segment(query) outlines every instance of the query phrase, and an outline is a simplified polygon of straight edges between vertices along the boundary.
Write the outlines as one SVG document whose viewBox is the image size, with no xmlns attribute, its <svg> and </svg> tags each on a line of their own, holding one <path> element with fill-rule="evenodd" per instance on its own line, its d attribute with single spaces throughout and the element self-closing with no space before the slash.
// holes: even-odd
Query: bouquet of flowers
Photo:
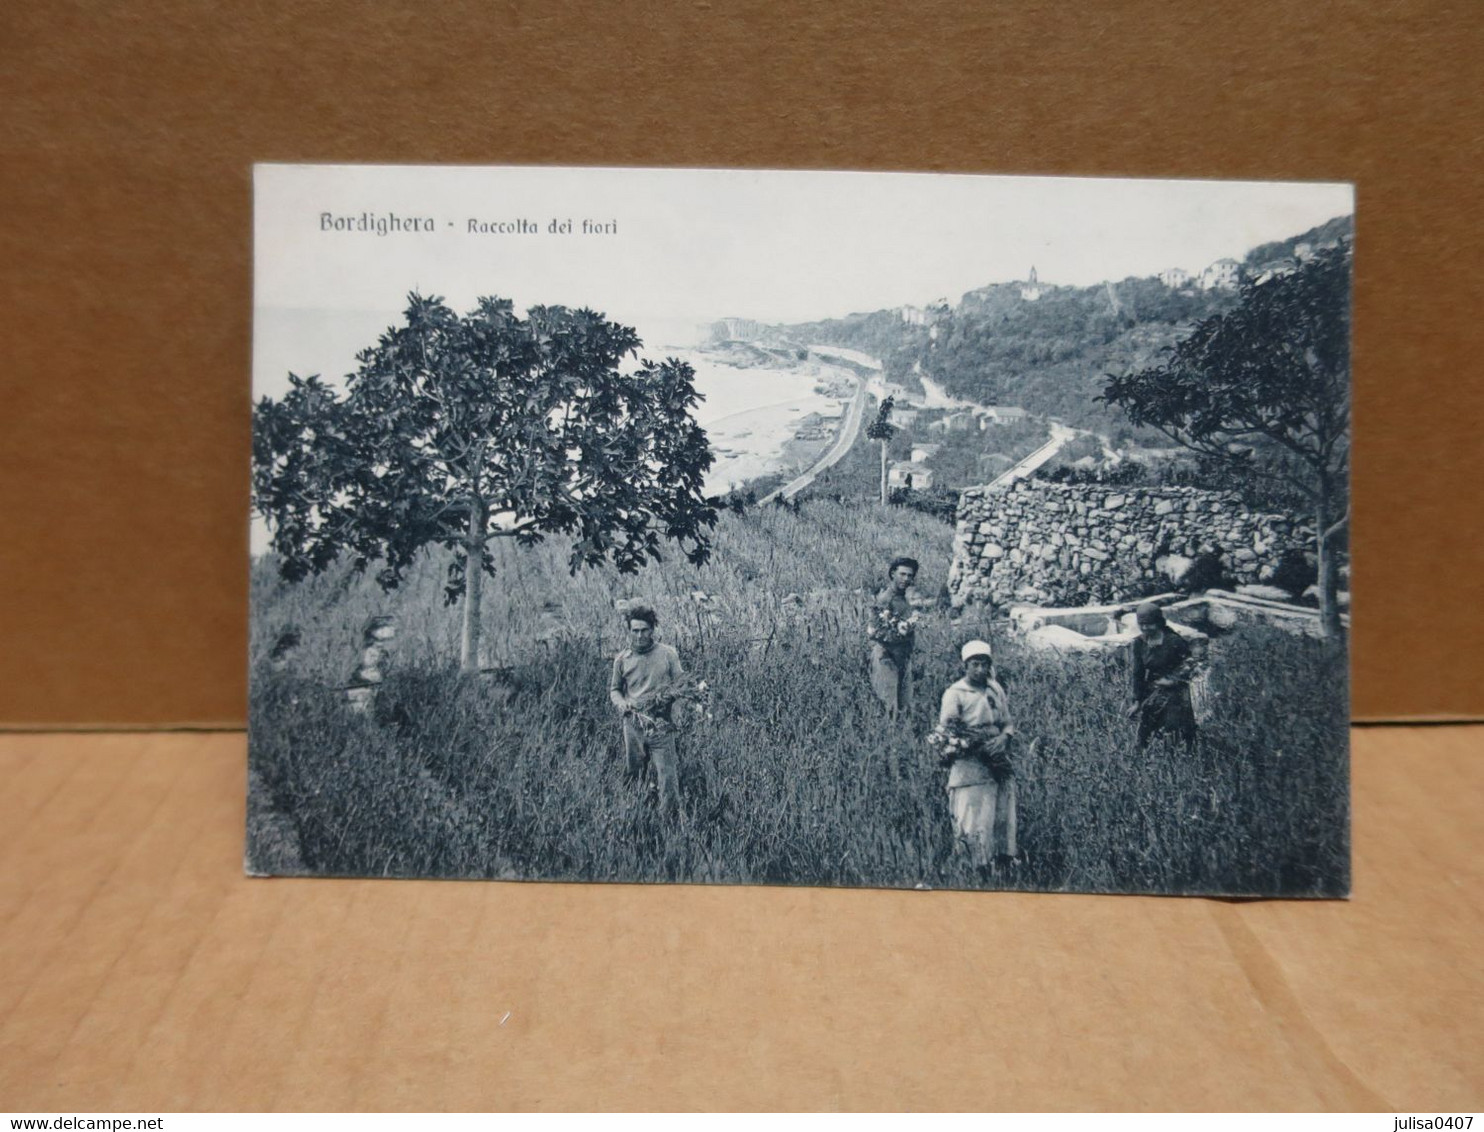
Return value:
<svg viewBox="0 0 1484 1132">
<path fill-rule="evenodd" d="M 870 640 L 889 647 L 910 642 L 914 637 L 916 628 L 919 623 L 919 616 L 915 611 L 905 618 L 895 615 L 888 607 L 875 608 L 867 630 L 867 635 Z"/>
<path fill-rule="evenodd" d="M 927 738 L 928 748 L 936 755 L 939 765 L 946 766 L 959 759 L 974 758 L 984 763 L 996 780 L 1003 781 L 1013 773 L 1013 766 L 1008 754 L 1012 736 L 1004 734 L 998 727 L 971 727 L 958 720 L 951 720 L 934 728 Z"/>
<path fill-rule="evenodd" d="M 689 718 L 700 719 L 711 719 L 712 690 L 707 683 L 687 673 L 677 680 L 649 693 L 632 704 L 631 708 L 641 724 L 651 731 L 676 731 Z"/>
</svg>

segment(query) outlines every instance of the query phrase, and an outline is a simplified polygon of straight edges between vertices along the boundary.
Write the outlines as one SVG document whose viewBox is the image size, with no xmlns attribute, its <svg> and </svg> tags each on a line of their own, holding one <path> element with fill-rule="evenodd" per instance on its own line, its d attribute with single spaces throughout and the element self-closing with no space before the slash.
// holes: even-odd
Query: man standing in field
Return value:
<svg viewBox="0 0 1484 1132">
<path fill-rule="evenodd" d="M 656 612 L 646 605 L 632 605 L 627 612 L 630 645 L 615 658 L 610 681 L 610 700 L 621 713 L 623 741 L 628 775 L 642 781 L 649 763 L 654 767 L 662 811 L 675 811 L 679 805 L 678 762 L 675 725 L 672 718 L 674 688 L 684 675 L 677 651 L 669 645 L 655 641 Z"/>
<path fill-rule="evenodd" d="M 906 596 L 918 572 L 918 561 L 909 557 L 896 557 L 890 564 L 888 570 L 889 584 L 874 597 L 867 634 L 871 642 L 870 677 L 873 690 L 892 718 L 901 718 L 911 709 L 910 664 L 915 638 L 916 616 Z"/>
</svg>

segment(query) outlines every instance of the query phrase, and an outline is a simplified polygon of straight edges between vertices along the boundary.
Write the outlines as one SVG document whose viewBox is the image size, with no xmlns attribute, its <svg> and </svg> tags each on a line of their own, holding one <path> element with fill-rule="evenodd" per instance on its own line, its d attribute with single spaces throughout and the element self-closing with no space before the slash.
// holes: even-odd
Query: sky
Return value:
<svg viewBox="0 0 1484 1132">
<path fill-rule="evenodd" d="M 1190 272 L 1353 211 L 1354 191 L 1349 184 L 1003 177 L 969 175 L 510 167 L 264 166 L 255 169 L 254 396 L 281 394 L 289 371 L 338 378 L 354 366 L 354 354 L 399 317 L 409 291 L 440 295 L 462 312 L 484 294 L 511 298 L 519 310 L 538 303 L 591 307 L 639 329 L 649 346 L 686 344 L 699 326 L 729 315 L 769 322 L 799 322 L 959 296 L 984 284 L 1024 279 L 1033 265 L 1043 283 L 1083 286 L 1180 267 Z M 364 215 L 430 221 L 432 231 L 358 232 L 353 225 Z M 584 235 L 583 220 L 604 228 Z M 571 220 L 570 233 L 551 229 Z"/>
</svg>

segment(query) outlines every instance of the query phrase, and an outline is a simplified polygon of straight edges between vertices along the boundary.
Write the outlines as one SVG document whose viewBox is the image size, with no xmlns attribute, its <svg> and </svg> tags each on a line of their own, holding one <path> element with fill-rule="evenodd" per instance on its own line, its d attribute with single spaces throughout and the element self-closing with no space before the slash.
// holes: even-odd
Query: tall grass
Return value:
<svg viewBox="0 0 1484 1132">
<path fill-rule="evenodd" d="M 254 565 L 251 765 L 272 812 L 289 819 L 299 859 L 278 869 L 329 874 L 825 884 L 1334 895 L 1348 888 L 1346 717 L 1342 664 L 1310 640 L 1250 629 L 1217 642 L 1215 713 L 1191 756 L 1172 744 L 1135 752 L 1121 659 L 1026 652 L 977 610 L 957 622 L 931 613 L 919 633 L 914 675 L 917 700 L 907 720 L 888 722 L 867 688 L 861 613 L 892 553 L 915 553 L 929 593 L 947 573 L 950 532 L 928 516 L 819 501 L 796 514 L 768 509 L 723 518 L 713 565 L 660 564 L 635 577 L 594 570 L 569 578 L 556 547 L 505 553 L 486 613 L 492 661 L 509 667 L 508 684 L 457 673 L 456 611 L 442 608 L 440 562 L 430 558 L 391 599 L 367 579 L 339 572 L 294 587 L 278 583 L 267 561 Z M 952 843 L 942 771 L 928 761 L 923 742 L 942 690 L 958 677 L 957 648 L 969 636 L 990 636 L 1025 746 L 1018 760 L 1023 864 L 982 875 Z M 640 594 L 660 606 L 662 634 L 717 692 L 712 712 L 682 735 L 682 811 L 662 817 L 645 789 L 624 779 L 616 716 L 606 698 L 608 670 L 624 629 L 612 601 Z M 350 714 L 336 688 L 349 669 L 363 619 L 387 611 L 401 616 L 398 665 L 379 695 L 376 717 Z M 271 670 L 267 650 L 292 625 L 305 642 L 287 670 Z"/>
</svg>

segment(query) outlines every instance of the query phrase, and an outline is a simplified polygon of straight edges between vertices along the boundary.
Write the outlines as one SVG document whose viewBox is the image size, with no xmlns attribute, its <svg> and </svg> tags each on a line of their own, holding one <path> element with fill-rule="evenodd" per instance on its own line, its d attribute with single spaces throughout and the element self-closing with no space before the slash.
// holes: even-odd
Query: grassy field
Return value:
<svg viewBox="0 0 1484 1132">
<path fill-rule="evenodd" d="M 363 875 L 483 877 L 1336 895 L 1348 889 L 1348 796 L 1343 662 L 1307 639 L 1250 629 L 1214 641 L 1214 712 L 1193 755 L 1158 741 L 1142 756 L 1134 750 L 1122 657 L 1057 656 L 1024 651 L 981 611 L 929 613 L 918 637 L 911 718 L 891 724 L 868 692 L 861 611 L 893 553 L 921 558 L 920 589 L 931 597 L 946 579 L 952 531 L 930 516 L 816 500 L 795 513 L 770 508 L 723 516 L 710 566 L 665 562 L 634 577 L 594 570 L 569 578 L 561 548 L 504 549 L 486 599 L 487 663 L 507 669 L 507 683 L 456 672 L 458 609 L 443 607 L 441 564 L 429 558 L 399 592 L 385 596 L 369 578 L 335 572 L 293 587 L 280 582 L 267 559 L 253 565 L 250 860 L 261 871 Z M 923 745 L 942 690 L 958 676 L 957 647 L 971 636 L 991 637 L 1020 732 L 1035 744 L 1018 759 L 1022 865 L 987 877 L 976 872 L 953 844 L 942 782 Z M 664 819 L 643 790 L 624 780 L 617 721 L 606 695 L 608 671 L 625 629 L 613 601 L 641 595 L 660 610 L 660 634 L 716 692 L 711 714 L 682 735 L 682 813 Z M 400 618 L 395 668 L 380 693 L 376 718 L 349 713 L 340 695 L 365 619 L 385 612 Z M 291 627 L 303 642 L 282 669 L 269 666 L 270 646 Z"/>
</svg>

